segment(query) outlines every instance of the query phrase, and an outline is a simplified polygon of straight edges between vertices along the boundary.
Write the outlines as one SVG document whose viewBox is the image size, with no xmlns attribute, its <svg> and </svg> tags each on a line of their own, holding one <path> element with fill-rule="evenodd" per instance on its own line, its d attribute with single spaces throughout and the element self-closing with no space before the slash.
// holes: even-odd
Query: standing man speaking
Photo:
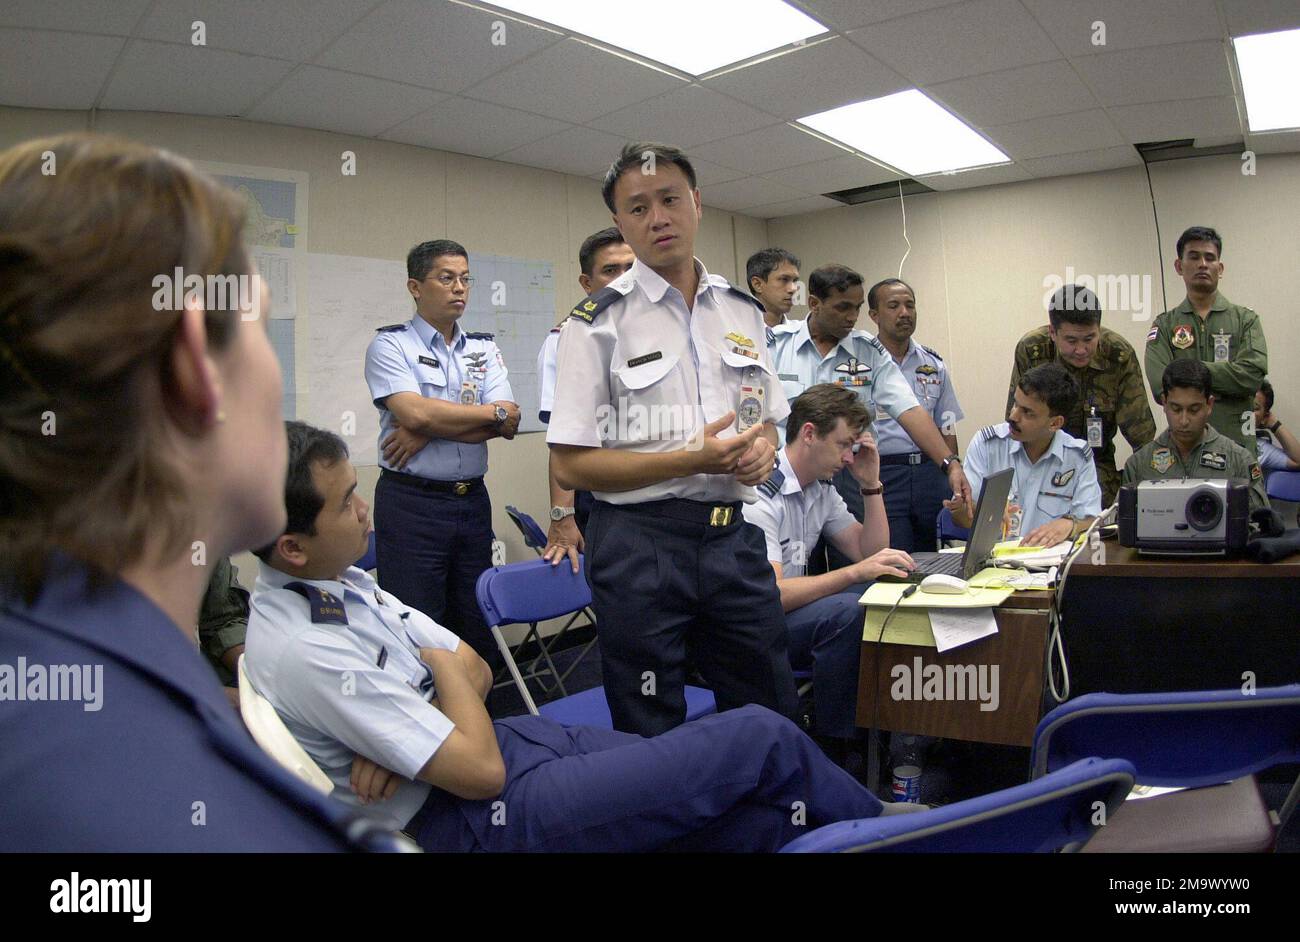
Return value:
<svg viewBox="0 0 1300 942">
<path fill-rule="evenodd" d="M 685 721 L 685 666 L 687 655 L 714 689 L 719 711 L 754 702 L 792 716 L 797 706 L 780 599 L 761 530 L 745 524 L 739 507 L 756 500 L 755 486 L 770 477 L 778 445 L 775 425 L 790 413 L 767 356 L 762 308 L 747 294 L 707 271 L 693 253 L 702 206 L 693 166 L 679 150 L 662 144 L 636 143 L 625 146 L 605 177 L 601 195 L 637 260 L 627 273 L 577 306 L 560 338 L 557 387 L 547 439 L 561 486 L 593 490 L 596 501 L 588 524 L 586 564 L 598 626 L 605 688 L 615 729 L 654 736 Z"/>
<path fill-rule="evenodd" d="M 494 437 L 514 438 L 520 419 L 500 353 L 490 333 L 464 332 L 460 326 L 472 282 L 465 248 L 451 240 L 434 240 L 413 247 L 407 257 L 408 288 L 417 308 L 410 321 L 380 328 L 366 352 L 365 373 L 372 400 L 380 412 L 380 477 L 375 490 L 374 515 L 379 586 L 457 633 L 494 668 L 501 658 L 476 602 L 475 589 L 478 575 L 491 566 L 491 504 L 483 481 L 487 468 L 487 440 Z"/>
</svg>

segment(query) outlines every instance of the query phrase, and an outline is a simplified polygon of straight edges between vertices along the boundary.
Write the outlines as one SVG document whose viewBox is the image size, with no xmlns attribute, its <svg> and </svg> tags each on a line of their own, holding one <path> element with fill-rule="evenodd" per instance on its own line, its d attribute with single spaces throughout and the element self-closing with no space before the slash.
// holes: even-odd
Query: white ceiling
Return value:
<svg viewBox="0 0 1300 942">
<path fill-rule="evenodd" d="M 1259 152 L 1300 151 L 1300 132 L 1257 136 L 1245 134 L 1244 108 L 1231 70 L 1229 36 L 1300 27 L 1299 0 L 794 0 L 831 30 L 828 35 L 773 56 L 696 80 L 489 9 L 490 5 L 424 0 L 2 0 L 0 15 L 0 104 L 31 108 L 140 110 L 239 117 L 409 143 L 591 177 L 600 176 L 625 139 L 659 139 L 682 146 L 696 161 L 706 204 L 767 218 L 837 206 L 821 193 L 899 179 L 892 170 L 789 126 L 796 117 L 917 86 L 984 133 L 1015 161 L 1012 165 L 922 179 L 934 189 L 946 190 L 1138 165 L 1133 143 L 1187 137 L 1212 144 L 1240 140 Z M 207 46 L 191 46 L 191 23 L 205 23 Z M 1095 21 L 1105 23 L 1105 46 L 1092 45 Z"/>
</svg>

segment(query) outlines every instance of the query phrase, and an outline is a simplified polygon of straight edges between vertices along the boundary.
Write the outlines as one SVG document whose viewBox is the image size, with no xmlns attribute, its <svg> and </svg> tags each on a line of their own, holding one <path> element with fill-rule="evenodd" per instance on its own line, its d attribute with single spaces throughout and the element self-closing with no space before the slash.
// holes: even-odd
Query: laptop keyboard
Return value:
<svg viewBox="0 0 1300 942">
<path fill-rule="evenodd" d="M 942 574 L 960 576 L 963 569 L 963 553 L 913 553 L 913 558 L 917 565 L 917 571 L 926 574 Z"/>
</svg>

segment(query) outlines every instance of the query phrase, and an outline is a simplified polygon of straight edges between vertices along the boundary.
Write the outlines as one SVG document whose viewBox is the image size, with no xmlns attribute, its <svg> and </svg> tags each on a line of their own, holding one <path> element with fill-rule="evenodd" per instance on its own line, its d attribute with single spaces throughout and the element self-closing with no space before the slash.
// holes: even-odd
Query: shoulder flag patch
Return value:
<svg viewBox="0 0 1300 942">
<path fill-rule="evenodd" d="M 390 332 L 403 331 L 408 329 L 409 323 L 400 323 L 398 324 L 387 325 L 377 328 L 377 332 Z"/>
<path fill-rule="evenodd" d="M 570 313 L 570 317 L 579 319 L 589 324 L 615 301 L 623 297 L 623 293 L 610 286 L 606 286 L 590 296 L 573 308 Z"/>
<path fill-rule="evenodd" d="M 283 587 L 302 596 L 308 601 L 311 612 L 311 621 L 315 624 L 333 624 L 346 626 L 348 622 L 343 602 L 329 592 L 302 582 L 291 582 Z"/>
<path fill-rule="evenodd" d="M 1157 340 L 1159 335 L 1159 329 L 1158 325 L 1153 325 L 1147 334 L 1146 338 L 1147 342 L 1151 342 Z"/>
</svg>

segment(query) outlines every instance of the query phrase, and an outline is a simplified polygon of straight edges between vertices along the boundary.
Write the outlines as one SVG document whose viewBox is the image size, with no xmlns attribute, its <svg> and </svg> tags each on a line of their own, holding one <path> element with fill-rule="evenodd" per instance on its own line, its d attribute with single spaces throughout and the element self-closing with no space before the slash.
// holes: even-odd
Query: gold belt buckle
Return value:
<svg viewBox="0 0 1300 942">
<path fill-rule="evenodd" d="M 709 521 L 710 526 L 719 527 L 728 526 L 732 520 L 733 510 L 732 506 L 718 506 L 711 509 Z"/>
<path fill-rule="evenodd" d="M 458 496 L 465 496 L 468 492 L 470 488 L 470 484 L 466 482 L 456 482 L 453 489 L 455 494 Z"/>
</svg>

